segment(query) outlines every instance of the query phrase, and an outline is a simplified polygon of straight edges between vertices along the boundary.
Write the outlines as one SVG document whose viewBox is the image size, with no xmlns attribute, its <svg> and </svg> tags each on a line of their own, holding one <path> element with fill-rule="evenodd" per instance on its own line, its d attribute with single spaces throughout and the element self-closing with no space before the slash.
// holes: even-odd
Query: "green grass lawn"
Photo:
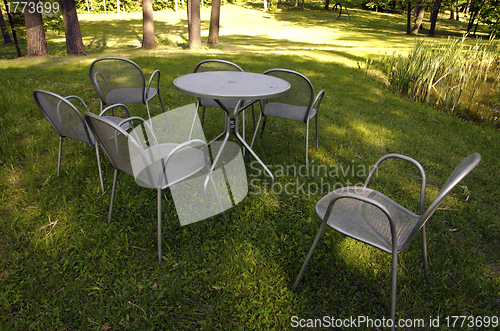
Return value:
<svg viewBox="0 0 500 331">
<path fill-rule="evenodd" d="M 291 330 L 298 319 L 366 317 L 377 320 L 390 317 L 391 256 L 327 229 L 296 293 L 290 291 L 320 224 L 313 208 L 329 186 L 362 183 L 367 173 L 362 171 L 388 152 L 404 154 L 419 160 L 427 172 L 427 203 L 431 202 L 456 165 L 471 152 L 482 154 L 481 164 L 459 184 L 428 223 L 429 271 L 423 269 L 420 236 L 399 256 L 397 319 L 425 319 L 425 329 L 469 329 L 447 324 L 445 317 L 460 316 L 474 317 L 497 316 L 500 297 L 500 234 L 498 192 L 500 173 L 498 157 L 499 133 L 488 127 L 466 122 L 397 96 L 384 86 L 383 75 L 375 66 L 366 69 L 367 60 L 396 52 L 406 52 L 418 37 L 405 36 L 405 16 L 350 10 L 352 21 L 335 21 L 336 13 L 309 9 L 305 11 L 279 11 L 274 15 L 264 14 L 249 4 L 245 6 L 222 6 L 221 45 L 196 51 L 187 50 L 187 30 L 184 12 L 155 13 L 155 33 L 170 42 L 152 51 L 140 50 L 141 26 L 140 15 L 79 15 L 87 56 L 67 57 L 62 36 L 48 34 L 50 57 L 0 60 L 0 265 L 0 330 Z M 275 66 L 297 70 L 309 77 L 317 91 L 327 90 L 320 111 L 320 147 L 309 151 L 311 165 L 343 168 L 338 174 L 276 175 L 281 165 L 299 167 L 304 160 L 304 125 L 270 118 L 263 138 L 255 144 L 254 150 L 275 173 L 277 187 L 266 185 L 255 164 L 246 160 L 250 194 L 227 213 L 227 224 L 218 216 L 181 228 L 170 193 L 165 191 L 163 223 L 163 264 L 156 261 L 156 191 L 138 187 L 130 176 L 122 175 L 118 186 L 113 223 L 106 224 L 113 173 L 112 166 L 103 159 L 106 193 L 100 191 L 94 148 L 75 141 L 65 141 L 61 175 L 56 177 L 58 137 L 37 107 L 32 96 L 33 89 L 46 89 L 62 95 L 78 95 L 97 113 L 100 105 L 88 78 L 88 67 L 94 59 L 109 54 L 125 56 L 138 63 L 148 75 L 155 69 L 161 70 L 161 95 L 169 110 L 196 101 L 175 91 L 171 82 L 177 77 L 193 71 L 196 64 L 205 58 L 221 58 L 238 63 L 245 71 L 262 72 Z M 374 187 L 417 213 L 420 176 L 412 168 L 390 160 L 372 181 Z M 222 127 L 220 110 L 208 110 L 205 131 L 208 138 L 217 135 Z M 443 19 L 438 23 L 439 35 L 434 39 L 446 41 L 445 30 L 456 36 L 464 26 Z M 208 27 L 209 9 L 202 10 L 203 26 Z M 429 319 L 440 317 L 440 327 L 430 328 Z M 133 113 L 145 117 L 144 107 L 130 107 Z M 0 54 L 8 56 L 6 46 L 0 47 Z M 154 103 L 153 112 L 160 112 L 159 103 Z"/>
</svg>

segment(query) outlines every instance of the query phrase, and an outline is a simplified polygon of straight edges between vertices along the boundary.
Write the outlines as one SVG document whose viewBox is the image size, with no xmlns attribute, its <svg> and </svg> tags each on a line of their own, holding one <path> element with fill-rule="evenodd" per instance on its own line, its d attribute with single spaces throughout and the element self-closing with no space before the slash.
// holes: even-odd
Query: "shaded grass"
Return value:
<svg viewBox="0 0 500 331">
<path fill-rule="evenodd" d="M 164 263 L 156 263 L 155 191 L 139 188 L 130 176 L 121 175 L 113 223 L 106 223 L 113 168 L 104 161 L 106 193 L 100 193 L 93 147 L 71 141 L 65 142 L 62 173 L 57 179 L 57 137 L 30 96 L 34 88 L 42 88 L 64 95 L 79 94 L 96 113 L 99 103 L 86 74 L 92 60 L 109 50 L 103 48 L 85 57 L 52 56 L 47 58 L 2 61 L 1 77 L 7 77 L 0 86 L 0 146 L 3 154 L 0 175 L 0 245 L 1 329 L 77 329 L 100 330 L 104 328 L 138 330 L 281 330 L 289 328 L 292 316 L 303 318 L 366 316 L 373 318 L 389 316 L 390 286 L 390 256 L 327 229 L 296 294 L 289 290 L 320 225 L 313 208 L 323 192 L 299 191 L 300 185 L 357 183 L 365 179 L 362 173 L 348 171 L 318 175 L 278 176 L 276 181 L 293 189 L 290 193 L 266 186 L 257 166 L 247 161 L 247 178 L 258 180 L 250 185 L 248 197 L 228 212 L 228 224 L 216 217 L 181 228 L 169 193 L 165 191 L 163 245 Z M 420 160 L 428 175 L 427 203 L 431 201 L 459 161 L 474 151 L 484 156 L 479 166 L 454 191 L 428 223 L 430 270 L 426 273 L 421 262 L 420 235 L 399 258 L 397 318 L 424 318 L 453 315 L 496 316 L 500 291 L 498 202 L 496 188 L 500 181 L 498 161 L 498 132 L 451 118 L 428 107 L 398 98 L 365 72 L 355 67 L 366 52 L 333 47 L 315 50 L 297 43 L 295 52 L 269 51 L 265 53 L 219 49 L 197 52 L 163 49 L 150 53 L 126 48 L 118 49 L 149 73 L 160 68 L 162 98 L 170 109 L 195 101 L 173 90 L 172 79 L 193 70 L 197 62 L 212 56 L 236 62 L 247 71 L 261 72 L 274 66 L 299 70 L 308 76 L 317 90 L 327 90 L 320 112 L 320 149 L 310 149 L 311 164 L 360 169 L 371 166 L 382 154 L 397 152 Z M 255 152 L 276 171 L 279 165 L 300 167 L 303 161 L 304 126 L 270 118 L 263 139 L 256 143 Z M 418 207 L 419 178 L 412 168 L 390 160 L 373 181 L 374 186 L 413 211 Z M 208 139 L 220 132 L 222 121 L 220 110 L 207 111 L 205 132 Z M 132 113 L 145 117 L 145 109 L 133 106 Z"/>
</svg>

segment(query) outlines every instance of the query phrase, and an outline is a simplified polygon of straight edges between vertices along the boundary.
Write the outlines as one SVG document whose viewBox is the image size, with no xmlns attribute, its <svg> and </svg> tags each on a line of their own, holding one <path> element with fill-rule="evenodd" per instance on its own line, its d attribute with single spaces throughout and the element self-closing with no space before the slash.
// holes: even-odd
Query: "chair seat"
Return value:
<svg viewBox="0 0 500 331">
<path fill-rule="evenodd" d="M 126 104 L 139 104 L 143 103 L 142 88 L 121 88 L 115 89 L 110 91 L 106 96 L 106 104 L 115 104 L 119 103 Z M 157 88 L 149 88 L 148 102 L 157 94 Z"/>
<path fill-rule="evenodd" d="M 392 253 L 392 243 L 390 225 L 389 219 L 380 209 L 368 203 L 352 198 L 344 198 L 337 201 L 331 213 L 327 224 L 334 229 L 348 236 L 378 248 L 388 253 Z M 330 201 L 337 195 L 348 193 L 360 195 L 375 200 L 387 208 L 391 214 L 396 225 L 398 245 L 398 253 L 414 227 L 418 222 L 420 216 L 414 214 L 379 192 L 368 188 L 358 187 L 346 187 L 334 191 L 322 198 L 316 205 L 316 212 L 319 218 L 323 220 Z"/>
<path fill-rule="evenodd" d="M 159 186 L 163 189 L 180 181 L 189 177 L 200 170 L 206 165 L 203 151 L 192 147 L 185 147 L 175 153 L 169 160 L 163 176 L 162 175 L 162 158 L 164 159 L 179 145 L 174 143 L 163 143 L 144 150 L 144 154 L 148 157 L 147 164 L 137 155 L 131 155 L 131 163 L 133 171 L 133 175 L 136 179 L 136 183 L 142 187 L 153 188 L 158 188 Z M 130 149 L 131 154 L 135 153 Z M 162 182 L 160 184 L 160 178 L 162 178 Z"/>
<path fill-rule="evenodd" d="M 292 120 L 297 121 L 304 122 L 305 117 L 308 107 L 298 106 L 280 103 L 270 103 L 265 106 L 264 113 L 265 116 Z M 316 109 L 313 108 L 310 113 L 309 118 L 313 118 L 316 114 Z"/>
</svg>

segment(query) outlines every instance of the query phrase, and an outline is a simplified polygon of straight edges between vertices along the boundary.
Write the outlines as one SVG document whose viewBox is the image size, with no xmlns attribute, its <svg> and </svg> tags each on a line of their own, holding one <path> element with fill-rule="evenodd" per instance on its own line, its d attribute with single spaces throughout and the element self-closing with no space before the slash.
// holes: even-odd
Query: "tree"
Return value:
<svg viewBox="0 0 500 331">
<path fill-rule="evenodd" d="M 153 13 L 152 0 L 143 0 L 143 40 L 142 47 L 146 49 L 150 49 L 155 48 L 154 29 Z"/>
<path fill-rule="evenodd" d="M 12 41 L 9 34 L 6 29 L 6 24 L 3 15 L 2 10 L 0 5 L 0 25 L 2 33 L 4 39 L 4 43 L 8 44 L 12 44 Z"/>
<path fill-rule="evenodd" d="M 431 24 L 429 32 L 429 36 L 434 36 L 435 32 L 435 29 L 439 12 L 440 7 L 441 3 L 441 0 L 434 0 L 434 4 L 433 8 L 431 12 Z"/>
<path fill-rule="evenodd" d="M 411 33 L 411 20 L 412 14 L 411 16 L 412 9 L 412 5 L 411 0 L 408 0 L 407 5 L 407 23 L 406 34 L 410 35 Z"/>
<path fill-rule="evenodd" d="M 42 17 L 41 13 L 36 11 L 39 1 L 37 0 L 27 0 L 27 5 L 24 14 L 26 25 L 27 50 L 28 56 L 43 56 L 48 54 L 44 28 L 43 23 Z M 35 10 L 30 10 L 30 8 L 35 8 Z"/>
<path fill-rule="evenodd" d="M 489 0 L 485 1 L 479 14 L 481 23 L 485 24 L 486 28 L 489 32 L 491 36 L 498 36 L 500 32 L 500 0 Z M 477 22 L 476 25 L 477 27 Z"/>
<path fill-rule="evenodd" d="M 221 5 L 220 0 L 212 0 L 212 4 L 210 20 L 209 33 L 208 40 L 208 44 L 218 44 L 219 42 L 219 33 L 220 15 L 220 11 Z"/>
<path fill-rule="evenodd" d="M 78 16 L 76 10 L 76 5 L 74 0 L 60 0 L 63 14 L 63 19 L 65 28 L 65 32 L 67 51 L 68 54 L 73 55 L 81 54 L 85 52 L 85 48 L 83 42 L 79 24 Z"/>
<path fill-rule="evenodd" d="M 8 10 L 7 13 L 10 25 L 12 32 L 13 37 L 16 48 L 18 58 L 22 56 L 18 42 L 18 41 L 15 29 L 14 30 L 14 25 L 11 13 Z M 8 1 L 4 0 L 4 3 L 7 9 L 7 2 Z"/>
<path fill-rule="evenodd" d="M 200 0 L 188 0 L 187 8 L 188 24 L 189 44 L 189 48 L 193 49 L 197 49 L 201 48 L 201 31 L 200 4 Z"/>
<path fill-rule="evenodd" d="M 425 12 L 425 7 L 423 3 L 419 1 L 415 6 L 415 14 L 414 23 L 413 27 L 411 31 L 414 34 L 418 34 L 419 30 L 422 26 L 422 24 Z"/>
<path fill-rule="evenodd" d="M 474 26 L 474 23 L 479 20 L 481 9 L 483 6 L 485 2 L 485 0 L 471 0 L 468 5 L 468 9 L 470 14 L 469 19 L 467 30 L 467 34 L 470 34 L 471 31 Z"/>
</svg>

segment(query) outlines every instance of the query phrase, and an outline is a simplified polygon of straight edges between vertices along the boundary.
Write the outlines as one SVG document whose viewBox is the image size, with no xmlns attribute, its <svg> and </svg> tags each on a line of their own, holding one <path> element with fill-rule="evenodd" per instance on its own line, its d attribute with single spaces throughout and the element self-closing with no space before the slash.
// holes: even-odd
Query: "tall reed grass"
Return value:
<svg viewBox="0 0 500 331">
<path fill-rule="evenodd" d="M 493 38 L 486 42 L 478 40 L 473 45 L 467 44 L 467 39 L 464 37 L 459 39 L 450 39 L 444 44 L 438 44 L 425 40 L 417 41 L 407 57 L 395 54 L 388 58 L 386 65 L 389 82 L 392 88 L 397 92 L 406 97 L 414 100 L 428 103 L 437 109 L 476 122 L 490 124 L 498 128 L 500 124 L 499 114 L 500 104 L 500 44 Z"/>
</svg>

